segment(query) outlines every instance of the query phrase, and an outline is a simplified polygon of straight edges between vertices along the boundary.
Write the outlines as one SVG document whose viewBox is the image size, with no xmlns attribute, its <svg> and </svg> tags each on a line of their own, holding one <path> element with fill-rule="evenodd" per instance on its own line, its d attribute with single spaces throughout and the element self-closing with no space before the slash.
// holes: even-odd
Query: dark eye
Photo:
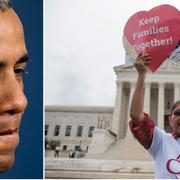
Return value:
<svg viewBox="0 0 180 180">
<path fill-rule="evenodd" d="M 17 76 L 22 76 L 24 74 L 25 70 L 26 69 L 20 68 L 16 68 L 14 71 Z"/>
</svg>

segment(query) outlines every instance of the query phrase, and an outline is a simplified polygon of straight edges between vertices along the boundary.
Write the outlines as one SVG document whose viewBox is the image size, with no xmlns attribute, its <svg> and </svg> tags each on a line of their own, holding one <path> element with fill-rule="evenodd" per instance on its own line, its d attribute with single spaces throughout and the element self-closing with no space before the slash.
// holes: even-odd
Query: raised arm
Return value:
<svg viewBox="0 0 180 180">
<path fill-rule="evenodd" d="M 141 54 L 140 53 L 136 60 L 134 64 L 135 67 L 137 71 L 138 75 L 137 81 L 136 83 L 136 87 L 133 96 L 130 109 L 130 115 L 134 124 L 138 125 L 139 123 L 143 118 L 143 113 L 144 95 L 144 85 L 147 69 L 147 67 L 146 66 L 150 64 L 150 59 L 151 59 L 148 54 L 143 55 Z"/>
</svg>

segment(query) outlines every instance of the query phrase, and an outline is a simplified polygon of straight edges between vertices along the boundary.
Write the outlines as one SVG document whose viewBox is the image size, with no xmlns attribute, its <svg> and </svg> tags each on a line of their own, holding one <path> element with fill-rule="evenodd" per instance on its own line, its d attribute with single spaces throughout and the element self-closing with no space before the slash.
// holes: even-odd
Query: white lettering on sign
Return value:
<svg viewBox="0 0 180 180">
<path fill-rule="evenodd" d="M 133 45 L 133 47 L 138 51 L 146 49 L 144 48 L 149 48 L 159 46 L 164 46 L 173 44 L 173 40 L 171 36 L 169 38 L 163 39 L 159 39 L 153 38 L 155 39 L 142 43 Z"/>
<path fill-rule="evenodd" d="M 134 32 L 132 35 L 132 40 L 134 41 L 142 39 L 140 38 L 149 37 L 147 36 L 152 37 L 154 36 L 152 35 L 165 34 L 169 32 L 170 32 L 170 29 L 168 25 L 160 26 L 157 24 L 160 19 L 161 18 L 158 16 L 147 18 L 143 18 L 137 22 L 139 26 L 139 27 L 142 26 L 149 24 L 151 25 L 151 24 L 153 25 L 147 28 L 147 29 L 145 28 L 138 32 Z M 136 51 L 141 51 L 147 48 L 150 48 L 160 46 L 169 46 L 173 44 L 173 40 L 172 36 L 168 37 L 165 35 L 164 38 L 156 39 L 158 38 L 153 38 L 152 40 L 148 40 L 144 42 L 140 43 L 137 43 L 133 45 Z M 140 29 L 142 28 L 138 28 Z M 160 22 L 159 23 L 160 25 Z"/>
<path fill-rule="evenodd" d="M 132 34 L 133 38 L 134 41 L 137 37 L 138 39 L 149 35 L 154 35 L 155 34 L 169 32 L 169 27 L 168 26 L 160 27 L 153 26 L 148 29 L 141 32 L 136 32 Z"/>
<path fill-rule="evenodd" d="M 152 23 L 156 24 L 159 20 L 160 19 L 159 16 L 155 16 L 155 17 L 148 18 L 144 19 L 144 18 L 140 20 L 139 21 L 139 26 L 142 26 L 148 24 L 152 24 Z"/>
</svg>

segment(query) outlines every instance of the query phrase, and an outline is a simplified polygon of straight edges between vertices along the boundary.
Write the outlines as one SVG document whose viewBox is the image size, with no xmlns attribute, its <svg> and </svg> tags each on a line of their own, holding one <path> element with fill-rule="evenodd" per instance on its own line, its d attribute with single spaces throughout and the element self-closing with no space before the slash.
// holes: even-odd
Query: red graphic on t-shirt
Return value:
<svg viewBox="0 0 180 180">
<path fill-rule="evenodd" d="M 166 165 L 168 172 L 175 175 L 176 179 L 180 179 L 180 155 L 175 159 L 169 159 L 166 164 Z"/>
</svg>

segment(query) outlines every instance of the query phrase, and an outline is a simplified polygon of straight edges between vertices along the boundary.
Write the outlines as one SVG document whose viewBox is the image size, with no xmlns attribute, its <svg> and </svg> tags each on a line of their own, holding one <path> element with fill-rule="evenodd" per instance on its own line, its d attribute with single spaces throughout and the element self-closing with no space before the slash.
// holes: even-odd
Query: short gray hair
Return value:
<svg viewBox="0 0 180 180">
<path fill-rule="evenodd" d="M 0 0 L 0 11 L 4 11 L 12 6 L 11 1 L 12 0 Z"/>
</svg>

